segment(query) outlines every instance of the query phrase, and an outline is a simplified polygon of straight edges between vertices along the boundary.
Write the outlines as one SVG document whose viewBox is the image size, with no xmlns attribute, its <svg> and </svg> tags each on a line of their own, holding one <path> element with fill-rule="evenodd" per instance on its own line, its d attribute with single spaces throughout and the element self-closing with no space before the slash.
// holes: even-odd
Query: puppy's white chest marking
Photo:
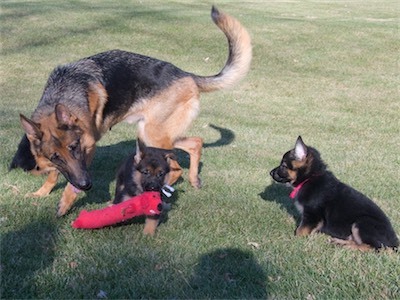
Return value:
<svg viewBox="0 0 400 300">
<path fill-rule="evenodd" d="M 302 206 L 296 199 L 294 202 L 294 204 L 295 206 L 298 211 L 302 214 L 304 210 L 303 204 Z"/>
</svg>

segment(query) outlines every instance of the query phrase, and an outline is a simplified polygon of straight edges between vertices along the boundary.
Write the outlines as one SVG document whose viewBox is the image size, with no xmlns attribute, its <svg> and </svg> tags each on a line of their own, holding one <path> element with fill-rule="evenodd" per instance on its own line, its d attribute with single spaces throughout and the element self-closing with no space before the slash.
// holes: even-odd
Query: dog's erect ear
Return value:
<svg viewBox="0 0 400 300">
<path fill-rule="evenodd" d="M 20 114 L 20 120 L 23 127 L 29 140 L 31 141 L 36 140 L 41 140 L 43 136 L 43 134 L 41 130 L 40 129 L 40 125 L 25 117 L 24 115 Z"/>
<path fill-rule="evenodd" d="M 135 163 L 138 164 L 144 156 L 144 155 L 146 148 L 145 144 L 138 138 L 137 137 L 136 144 L 136 152 L 134 158 Z"/>
<path fill-rule="evenodd" d="M 57 121 L 59 126 L 66 126 L 71 127 L 75 124 L 77 119 L 70 111 L 65 105 L 61 104 L 57 104 L 55 108 L 55 112 Z"/>
<path fill-rule="evenodd" d="M 297 139 L 295 146 L 295 156 L 297 161 L 301 161 L 305 159 L 307 155 L 307 147 L 304 143 L 300 135 Z"/>
</svg>

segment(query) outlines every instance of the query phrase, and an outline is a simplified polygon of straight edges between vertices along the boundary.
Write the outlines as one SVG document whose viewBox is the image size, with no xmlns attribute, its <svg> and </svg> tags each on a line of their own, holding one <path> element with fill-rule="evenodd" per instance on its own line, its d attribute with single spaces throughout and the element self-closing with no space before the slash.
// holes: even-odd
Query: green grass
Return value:
<svg viewBox="0 0 400 300">
<path fill-rule="evenodd" d="M 24 198 L 25 194 L 40 187 L 45 178 L 29 176 L 20 171 L 7 172 L 8 167 L 22 134 L 18 113 L 30 115 L 38 102 L 48 75 L 54 67 L 105 50 L 120 48 L 170 61 L 185 70 L 205 75 L 216 73 L 225 62 L 227 51 L 226 41 L 210 19 L 209 13 L 212 1 L 1 1 L 0 200 L 1 260 L 1 298 L 100 298 L 102 290 L 109 299 L 124 298 L 228 298 L 309 299 L 399 299 L 399 253 L 360 253 L 330 246 L 322 234 L 299 239 L 293 236 L 298 215 L 288 197 L 288 188 L 272 184 L 268 172 L 280 162 L 281 154 L 292 146 L 300 133 L 305 142 L 318 148 L 331 169 L 338 177 L 371 197 L 388 214 L 396 231 L 400 233 L 399 152 L 399 77 L 398 4 L 394 1 L 222 1 L 216 3 L 220 9 L 237 17 L 248 29 L 253 39 L 254 58 L 251 71 L 241 85 L 232 90 L 203 95 L 201 113 L 188 134 L 202 136 L 209 145 L 221 139 L 220 132 L 208 125 L 213 124 L 223 129 L 223 145 L 204 148 L 201 172 L 204 188 L 196 192 L 188 185 L 186 168 L 184 180 L 177 184 L 171 211 L 154 238 L 144 237 L 140 220 L 129 225 L 93 231 L 75 230 L 69 226 L 81 210 L 102 208 L 113 195 L 115 170 L 132 148 L 136 128 L 125 123 L 117 125 L 101 140 L 91 169 L 95 187 L 81 197 L 69 214 L 62 218 L 55 218 L 56 206 L 66 181 L 61 179 L 53 192 L 44 199 Z M 183 165 L 187 166 L 186 155 L 180 154 Z"/>
</svg>

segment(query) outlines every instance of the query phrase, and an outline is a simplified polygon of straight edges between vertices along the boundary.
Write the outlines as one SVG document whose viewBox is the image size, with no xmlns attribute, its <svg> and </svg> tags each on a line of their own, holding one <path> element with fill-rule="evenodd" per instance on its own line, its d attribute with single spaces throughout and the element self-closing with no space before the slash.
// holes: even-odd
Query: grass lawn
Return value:
<svg viewBox="0 0 400 300">
<path fill-rule="evenodd" d="M 1 259 L 1 298 L 215 298 L 317 299 L 400 299 L 400 257 L 398 253 L 362 253 L 335 247 L 327 243 L 327 236 L 315 235 L 305 238 L 293 237 L 299 216 L 289 198 L 289 188 L 272 183 L 268 172 L 279 163 L 282 154 L 293 146 L 298 135 L 302 135 L 305 143 L 316 147 L 337 177 L 368 195 L 387 213 L 396 231 L 400 233 L 399 149 L 400 145 L 399 56 L 398 5 L 395 1 L 168 1 L 5 1 L 1 1 L 0 204 Z M 202 136 L 206 142 L 201 168 L 202 190 L 193 190 L 187 180 L 187 155 L 179 153 L 182 165 L 186 167 L 183 180 L 176 184 L 171 209 L 153 238 L 142 236 L 143 222 L 140 218 L 128 225 L 89 231 L 72 229 L 70 225 L 82 209 L 101 209 L 113 195 L 116 169 L 134 147 L 135 127 L 122 122 L 101 139 L 91 171 L 95 186 L 82 196 L 67 216 L 58 219 L 54 214 L 66 181 L 62 177 L 50 196 L 40 199 L 23 197 L 40 187 L 45 178 L 27 175 L 20 171 L 7 171 L 23 132 L 19 122 L 19 113 L 30 116 L 37 104 L 49 73 L 55 66 L 116 47 L 169 61 L 185 70 L 204 75 L 217 73 L 227 58 L 227 45 L 224 36 L 210 20 L 211 4 L 239 19 L 252 35 L 254 57 L 250 73 L 236 89 L 202 95 L 202 112 L 188 134 Z"/>
</svg>

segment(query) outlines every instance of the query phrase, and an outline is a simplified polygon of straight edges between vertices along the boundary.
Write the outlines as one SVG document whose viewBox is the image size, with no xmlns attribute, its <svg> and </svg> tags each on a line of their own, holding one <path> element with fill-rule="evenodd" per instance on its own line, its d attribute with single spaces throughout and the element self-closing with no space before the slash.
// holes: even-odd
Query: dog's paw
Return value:
<svg viewBox="0 0 400 300">
<path fill-rule="evenodd" d="M 159 222 L 159 220 L 157 219 L 146 218 L 145 225 L 143 230 L 143 234 L 146 235 L 150 236 L 154 236 Z"/>
<path fill-rule="evenodd" d="M 61 217 L 65 215 L 69 210 L 71 208 L 72 204 L 70 205 L 68 205 L 64 202 L 60 201 L 57 207 L 57 211 L 56 213 L 57 217 Z"/>
<path fill-rule="evenodd" d="M 196 179 L 192 180 L 190 180 L 191 185 L 196 189 L 198 189 L 202 188 L 203 185 L 201 180 L 198 176 Z"/>
<path fill-rule="evenodd" d="M 65 215 L 70 209 L 75 202 L 77 198 L 77 194 L 72 191 L 72 189 L 69 189 L 68 186 L 67 186 L 63 193 L 62 197 L 58 204 L 57 211 L 57 216 L 60 217 Z"/>
</svg>

